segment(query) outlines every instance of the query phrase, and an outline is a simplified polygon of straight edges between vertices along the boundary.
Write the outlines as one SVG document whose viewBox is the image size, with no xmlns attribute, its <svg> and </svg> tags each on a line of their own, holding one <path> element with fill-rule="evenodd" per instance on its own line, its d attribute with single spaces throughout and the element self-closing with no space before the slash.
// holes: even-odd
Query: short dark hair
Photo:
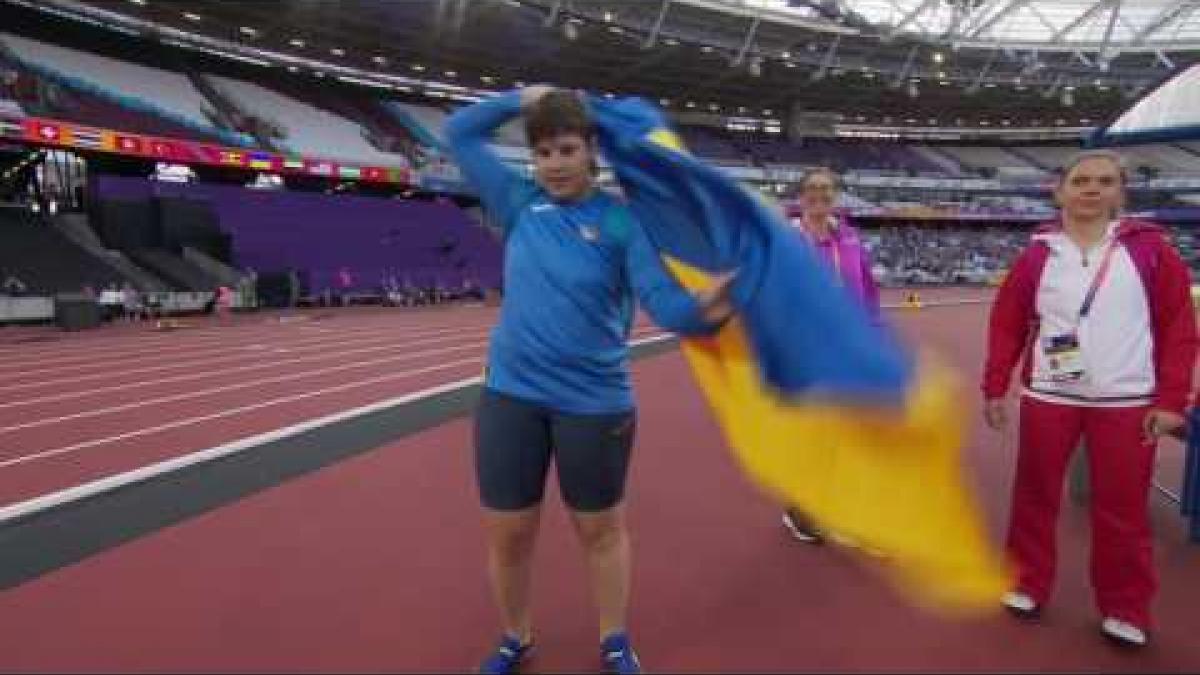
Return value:
<svg viewBox="0 0 1200 675">
<path fill-rule="evenodd" d="M 595 129 L 582 100 L 574 92 L 555 88 L 527 107 L 523 114 L 528 145 L 532 146 L 544 140 L 571 134 L 578 135 L 590 143 L 595 137 Z"/>
</svg>

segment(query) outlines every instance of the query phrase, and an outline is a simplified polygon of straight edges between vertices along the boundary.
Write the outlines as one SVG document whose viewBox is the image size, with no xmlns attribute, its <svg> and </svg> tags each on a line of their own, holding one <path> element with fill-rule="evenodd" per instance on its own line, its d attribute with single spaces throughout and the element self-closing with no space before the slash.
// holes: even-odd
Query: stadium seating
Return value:
<svg viewBox="0 0 1200 675">
<path fill-rule="evenodd" d="M 205 75 L 208 80 L 243 112 L 267 121 L 276 127 L 278 144 L 295 153 L 387 166 L 403 165 L 407 162 L 402 154 L 382 151 L 368 141 L 366 129 L 356 122 L 257 84 L 215 75 Z"/>
<path fill-rule="evenodd" d="M 305 272 L 311 288 L 318 292 L 325 288 L 340 289 L 337 276 L 342 267 L 349 269 L 354 282 L 351 290 L 369 291 L 378 289 L 385 278 L 394 277 L 423 286 L 458 287 L 469 278 L 485 289 L 499 286 L 501 258 L 499 241 L 454 203 L 398 200 L 314 193 L 249 191 L 237 186 L 196 185 L 159 186 L 159 193 L 205 200 L 214 208 L 221 228 L 232 236 L 234 263 L 239 268 L 253 268 L 261 274 L 283 272 L 293 268 Z M 148 180 L 107 176 L 99 178 L 95 188 L 100 199 L 133 200 L 150 195 Z"/>
<path fill-rule="evenodd" d="M 112 124 L 122 130 L 180 135 L 210 140 L 215 138 L 229 144 L 244 145 L 251 141 L 248 137 L 218 128 L 211 122 L 211 106 L 183 74 L 152 68 L 62 47 L 0 32 L 0 44 L 7 58 L 35 76 L 69 90 L 74 106 L 67 104 L 62 111 L 72 115 L 71 120 L 97 125 Z"/>
<path fill-rule="evenodd" d="M 13 276 L 25 285 L 29 294 L 77 293 L 89 286 L 97 291 L 110 283 L 123 283 L 125 278 L 99 258 L 90 254 L 42 218 L 24 209 L 0 207 L 0 282 Z"/>
</svg>

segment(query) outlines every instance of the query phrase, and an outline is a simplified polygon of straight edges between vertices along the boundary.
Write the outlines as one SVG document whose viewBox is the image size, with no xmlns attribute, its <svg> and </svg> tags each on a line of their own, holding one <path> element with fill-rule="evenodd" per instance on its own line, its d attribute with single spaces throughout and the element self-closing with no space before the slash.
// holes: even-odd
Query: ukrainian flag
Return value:
<svg viewBox="0 0 1200 675">
<path fill-rule="evenodd" d="M 703 288 L 715 272 L 737 269 L 732 293 L 737 315 L 714 337 L 684 340 L 683 348 L 694 375 L 743 470 L 766 492 L 811 514 L 824 529 L 841 534 L 882 553 L 882 566 L 915 602 L 942 610 L 995 610 L 1011 578 L 1002 556 L 990 540 L 961 461 L 966 414 L 954 375 L 929 357 L 917 357 L 888 328 L 875 325 L 864 308 L 834 281 L 825 267 L 771 209 L 732 180 L 689 155 L 656 108 L 638 99 L 588 98 L 603 148 L 632 210 L 676 277 L 689 289 Z"/>
</svg>

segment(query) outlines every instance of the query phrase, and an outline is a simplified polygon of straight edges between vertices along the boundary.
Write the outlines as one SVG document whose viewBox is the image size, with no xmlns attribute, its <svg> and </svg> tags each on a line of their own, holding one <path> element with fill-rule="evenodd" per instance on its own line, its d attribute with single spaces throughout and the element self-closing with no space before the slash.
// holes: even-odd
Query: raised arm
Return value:
<svg viewBox="0 0 1200 675">
<path fill-rule="evenodd" d="M 478 191 L 485 205 L 506 231 L 511 226 L 517 210 L 530 199 L 535 189 L 532 182 L 504 163 L 487 145 L 496 129 L 519 115 L 521 110 L 520 91 L 511 91 L 459 109 L 450 116 L 445 124 L 444 135 L 451 154 L 467 179 Z"/>
</svg>

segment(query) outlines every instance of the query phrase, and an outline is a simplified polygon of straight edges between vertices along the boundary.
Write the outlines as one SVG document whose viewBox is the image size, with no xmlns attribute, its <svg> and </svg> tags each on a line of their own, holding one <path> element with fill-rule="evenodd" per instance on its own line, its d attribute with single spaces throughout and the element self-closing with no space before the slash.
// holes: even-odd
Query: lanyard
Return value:
<svg viewBox="0 0 1200 675">
<path fill-rule="evenodd" d="M 1091 284 L 1086 293 L 1079 311 L 1079 320 L 1086 318 L 1094 303 L 1097 294 L 1107 277 L 1113 255 L 1117 247 L 1117 242 L 1115 239 L 1107 248 Z"/>
<path fill-rule="evenodd" d="M 840 247 L 840 242 L 838 238 L 833 235 L 833 229 L 828 239 L 831 251 L 831 264 L 834 270 L 836 282 L 840 285 L 845 282 L 842 277 Z M 802 224 L 799 228 L 802 234 L 814 248 L 819 250 L 821 243 L 808 231 L 807 227 Z"/>
<path fill-rule="evenodd" d="M 843 282 L 841 266 L 840 247 L 839 241 L 831 238 L 830 245 L 831 245 L 832 261 L 831 260 L 839 285 Z"/>
</svg>

